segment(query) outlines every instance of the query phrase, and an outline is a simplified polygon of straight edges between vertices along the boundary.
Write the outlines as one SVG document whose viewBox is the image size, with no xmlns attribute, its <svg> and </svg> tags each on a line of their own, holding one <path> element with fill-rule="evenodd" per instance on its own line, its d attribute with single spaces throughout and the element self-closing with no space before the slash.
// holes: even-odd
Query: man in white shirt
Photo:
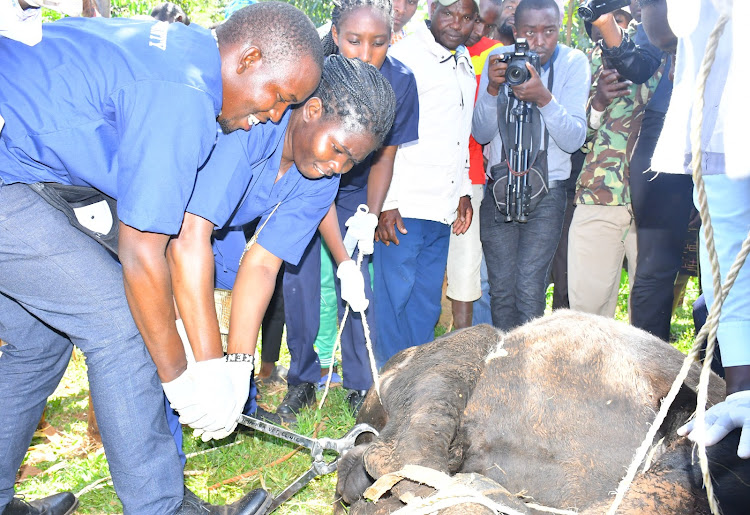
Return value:
<svg viewBox="0 0 750 515">
<path fill-rule="evenodd" d="M 416 78 L 420 104 L 419 141 L 399 147 L 395 159 L 393 177 L 380 217 L 374 258 L 375 274 L 375 307 L 378 324 L 378 345 L 374 350 L 379 367 L 400 350 L 433 340 L 434 327 L 439 317 L 442 286 L 446 265 L 450 232 L 461 235 L 470 226 L 472 215 L 470 200 L 471 185 L 468 173 L 468 147 L 476 82 L 470 57 L 464 45 L 473 28 L 478 9 L 476 0 L 438 0 L 430 6 L 430 25 L 420 23 L 415 32 L 390 48 L 389 53 L 411 68 Z"/>
</svg>

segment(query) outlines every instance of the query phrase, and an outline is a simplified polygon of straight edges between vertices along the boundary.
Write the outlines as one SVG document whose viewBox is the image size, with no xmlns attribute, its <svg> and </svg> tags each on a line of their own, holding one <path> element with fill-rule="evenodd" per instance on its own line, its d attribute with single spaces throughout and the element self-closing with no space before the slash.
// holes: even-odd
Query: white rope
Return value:
<svg viewBox="0 0 750 515">
<path fill-rule="evenodd" d="M 715 300 L 706 323 L 697 336 L 693 347 L 687 356 L 668 394 L 663 401 L 659 412 L 646 437 L 637 451 L 626 475 L 619 485 L 615 499 L 609 509 L 608 514 L 614 514 L 622 501 L 634 478 L 640 464 L 644 459 L 656 433 L 661 426 L 687 374 L 692 362 L 699 359 L 702 343 L 708 339 L 698 387 L 695 431 L 703 432 L 705 427 L 704 417 L 706 405 L 711 362 L 713 356 L 722 304 L 744 263 L 750 249 L 750 233 L 743 243 L 741 250 L 731 268 L 724 285 L 722 285 L 718 259 L 714 245 L 713 232 L 706 196 L 702 172 L 702 131 L 705 87 L 713 63 L 720 38 L 730 17 L 723 14 L 717 21 L 709 37 L 706 50 L 697 79 L 696 99 L 694 104 L 691 137 L 693 175 L 712 273 Z M 715 497 L 709 471 L 705 445 L 699 442 L 698 449 L 699 460 L 710 509 L 715 514 L 721 513 Z"/>
<path fill-rule="evenodd" d="M 364 492 L 364 497 L 372 501 L 376 502 L 402 480 L 406 479 L 434 488 L 435 492 L 427 497 L 418 497 L 411 494 L 404 495 L 399 499 L 407 505 L 392 513 L 395 515 L 427 515 L 454 506 L 465 504 L 477 504 L 485 507 L 497 514 L 512 515 L 522 515 L 518 510 L 489 498 L 479 490 L 469 485 L 474 477 L 486 477 L 479 474 L 464 475 L 464 479 L 468 478 L 469 484 L 446 473 L 429 467 L 418 465 L 405 465 L 401 470 L 381 476 L 377 481 Z M 533 503 L 523 503 L 527 506 L 539 511 L 564 515 L 578 515 L 575 511 L 557 509 Z"/>
<path fill-rule="evenodd" d="M 111 484 L 111 476 L 107 476 L 99 479 L 87 485 L 76 493 L 74 494 L 77 499 L 91 491 L 92 491 Z M 186 459 L 206 454 L 220 449 L 224 449 L 244 443 L 244 439 L 237 441 L 225 445 L 209 448 L 202 451 L 197 451 L 186 455 Z M 183 471 L 183 475 L 194 475 L 196 474 L 189 471 Z"/>
<path fill-rule="evenodd" d="M 400 481 L 406 479 L 430 486 L 436 490 L 434 494 L 424 498 L 415 496 L 405 497 L 406 506 L 397 510 L 393 515 L 426 515 L 449 507 L 467 503 L 481 504 L 497 514 L 522 515 L 519 511 L 490 499 L 477 490 L 459 482 L 444 472 L 428 467 L 417 465 L 405 465 L 401 470 L 381 476 L 378 480 L 365 491 L 364 496 L 368 499 L 376 501 Z"/>
<path fill-rule="evenodd" d="M 380 381 L 371 340 L 369 326 L 364 310 L 361 315 L 364 334 L 374 386 L 380 401 Z M 342 333 L 349 315 L 350 307 L 349 303 L 347 302 L 342 320 L 339 327 L 331 356 L 331 364 L 335 363 L 335 357 L 340 346 Z M 333 366 L 330 366 L 327 377 L 324 392 L 318 405 L 318 410 L 321 409 L 326 399 L 329 390 L 333 372 Z M 364 254 L 358 250 L 357 268 L 361 270 Z"/>
</svg>

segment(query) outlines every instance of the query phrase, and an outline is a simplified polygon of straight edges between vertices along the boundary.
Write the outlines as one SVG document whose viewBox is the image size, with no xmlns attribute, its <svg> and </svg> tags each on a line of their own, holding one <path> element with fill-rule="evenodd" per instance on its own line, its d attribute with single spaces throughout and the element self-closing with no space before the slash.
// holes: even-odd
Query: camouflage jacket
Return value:
<svg viewBox="0 0 750 515">
<path fill-rule="evenodd" d="M 589 127 L 583 151 L 587 153 L 583 167 L 576 184 L 575 204 L 611 205 L 625 205 L 630 203 L 629 172 L 629 162 L 640 128 L 640 124 L 646 105 L 650 99 L 661 77 L 665 62 L 645 84 L 635 84 L 630 87 L 630 95 L 613 100 L 603 113 L 600 127 L 596 130 Z M 597 82 L 603 68 L 601 54 L 601 49 L 597 46 L 589 56 L 592 70 L 592 82 L 587 109 L 587 116 L 590 115 L 591 103 L 596 92 Z"/>
</svg>

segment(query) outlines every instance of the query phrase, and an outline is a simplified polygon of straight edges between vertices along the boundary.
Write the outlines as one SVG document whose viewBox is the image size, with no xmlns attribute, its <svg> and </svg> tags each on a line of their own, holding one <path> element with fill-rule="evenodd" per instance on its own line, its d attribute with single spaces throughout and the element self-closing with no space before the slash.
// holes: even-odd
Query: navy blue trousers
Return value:
<svg viewBox="0 0 750 515">
<path fill-rule="evenodd" d="M 313 345 L 319 330 L 320 323 L 321 239 L 317 232 L 297 266 L 286 264 L 284 276 L 284 304 L 287 332 L 287 345 L 291 358 L 287 381 L 289 385 L 297 385 L 303 383 L 317 383 L 320 378 L 320 362 Z M 343 371 L 343 386 L 350 389 L 367 390 L 372 384 L 372 377 L 366 348 L 361 315 L 350 310 L 341 338 L 342 367 Z M 371 338 L 375 347 L 375 323 L 374 302 L 369 271 L 370 256 L 366 256 L 361 267 L 365 285 L 365 295 L 371 303 L 365 313 L 371 332 Z M 342 236 L 346 232 L 345 221 L 355 213 L 346 206 L 336 204 Z M 343 316 L 345 306 L 341 300 L 339 279 L 335 278 L 338 299 L 339 322 Z M 357 259 L 358 251 L 355 251 L 353 258 Z"/>
<path fill-rule="evenodd" d="M 387 246 L 381 242 L 375 243 L 374 266 L 376 300 L 375 309 L 378 325 L 378 342 L 374 350 L 378 367 L 382 367 L 393 355 L 406 348 L 434 340 L 434 329 L 440 317 L 442 289 L 447 263 L 448 248 L 451 226 L 443 223 L 405 217 L 404 222 L 408 234 L 398 234 L 400 244 Z"/>
</svg>

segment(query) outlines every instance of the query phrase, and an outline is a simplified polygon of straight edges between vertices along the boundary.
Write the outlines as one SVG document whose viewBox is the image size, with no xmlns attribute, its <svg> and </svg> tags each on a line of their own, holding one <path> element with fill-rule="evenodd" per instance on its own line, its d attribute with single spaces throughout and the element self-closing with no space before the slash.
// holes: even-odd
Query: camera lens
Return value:
<svg viewBox="0 0 750 515">
<path fill-rule="evenodd" d="M 593 10 L 587 6 L 580 6 L 577 11 L 579 17 L 584 21 L 590 22 L 596 17 Z"/>
<path fill-rule="evenodd" d="M 511 85 L 519 85 L 527 80 L 527 71 L 526 69 L 516 65 L 517 66 L 509 66 L 506 72 L 506 78 L 507 82 Z"/>
</svg>

